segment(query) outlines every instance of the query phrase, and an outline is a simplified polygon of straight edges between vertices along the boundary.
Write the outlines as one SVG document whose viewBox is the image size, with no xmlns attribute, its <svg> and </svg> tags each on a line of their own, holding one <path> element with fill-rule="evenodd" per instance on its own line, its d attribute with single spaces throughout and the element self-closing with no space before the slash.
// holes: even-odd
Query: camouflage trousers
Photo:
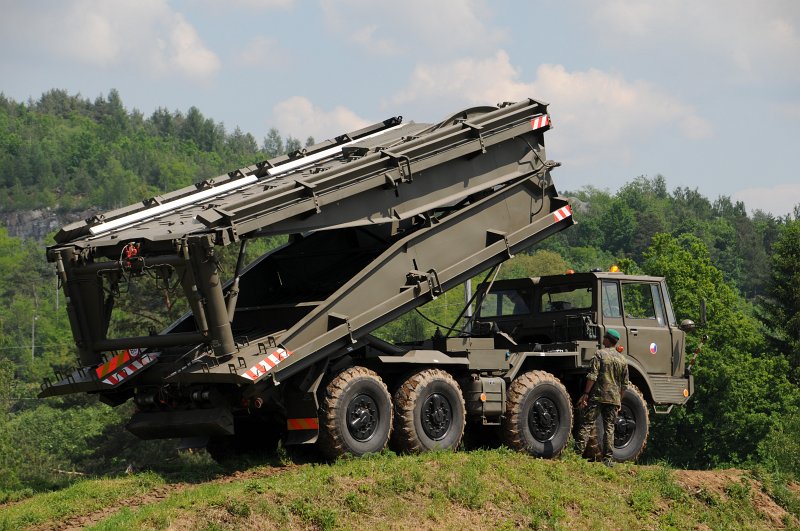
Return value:
<svg viewBox="0 0 800 531">
<path fill-rule="evenodd" d="M 583 455 L 588 439 L 591 437 L 598 415 L 602 415 L 604 432 L 602 454 L 604 459 L 611 459 L 613 455 L 614 427 L 619 407 L 618 405 L 594 402 L 590 402 L 584 412 L 583 420 L 578 433 L 575 449 L 579 455 Z"/>
</svg>

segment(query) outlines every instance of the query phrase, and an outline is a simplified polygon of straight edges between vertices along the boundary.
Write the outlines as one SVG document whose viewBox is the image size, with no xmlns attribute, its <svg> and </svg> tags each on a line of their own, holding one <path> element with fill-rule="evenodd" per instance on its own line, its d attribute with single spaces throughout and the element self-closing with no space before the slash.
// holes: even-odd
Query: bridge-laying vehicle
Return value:
<svg viewBox="0 0 800 531">
<path fill-rule="evenodd" d="M 546 458 L 559 454 L 567 443 L 573 420 L 573 404 L 606 326 L 621 331 L 636 391 L 627 393 L 618 422 L 617 459 L 634 459 L 644 446 L 648 429 L 647 402 L 664 409 L 688 400 L 693 382 L 685 370 L 684 333 L 674 319 L 664 279 L 599 272 L 516 280 L 494 280 L 497 267 L 505 260 L 573 224 L 571 205 L 558 194 L 550 173 L 559 164 L 545 158 L 544 133 L 552 127 L 546 104 L 532 100 L 471 108 L 433 124 L 404 123 L 400 116 L 182 189 L 63 227 L 47 251 L 67 299 L 67 308 L 80 366 L 43 384 L 41 396 L 91 392 L 113 407 L 132 399 L 137 409 L 126 428 L 141 438 L 179 438 L 205 442 L 211 455 L 272 448 L 277 444 L 316 444 L 327 457 L 380 451 L 390 443 L 399 451 L 458 448 L 466 426 L 493 426 L 509 446 Z M 425 341 L 394 345 L 373 335 L 377 329 L 484 271 L 490 271 L 469 304 L 478 306 L 475 315 Z M 161 332 L 109 337 L 117 301 L 144 288 L 183 293 L 190 311 Z M 245 264 L 248 241 L 285 234 L 288 242 Z M 227 281 L 220 262 L 225 246 L 239 246 L 237 265 Z"/>
</svg>

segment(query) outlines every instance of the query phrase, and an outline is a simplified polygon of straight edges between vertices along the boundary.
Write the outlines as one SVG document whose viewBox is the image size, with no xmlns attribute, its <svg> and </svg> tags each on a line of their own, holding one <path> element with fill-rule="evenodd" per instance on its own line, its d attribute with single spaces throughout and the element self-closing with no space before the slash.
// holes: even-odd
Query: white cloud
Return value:
<svg viewBox="0 0 800 531">
<path fill-rule="evenodd" d="M 392 98 L 393 103 L 399 104 L 434 98 L 445 98 L 454 96 L 466 98 L 470 103 L 495 103 L 506 100 L 513 101 L 530 95 L 527 84 L 518 81 L 519 73 L 511 64 L 507 53 L 501 50 L 492 57 L 481 59 L 466 58 L 443 64 L 420 64 L 413 71 L 409 84 Z"/>
<path fill-rule="evenodd" d="M 174 14 L 173 19 L 174 26 L 169 34 L 169 45 L 165 54 L 168 65 L 173 65 L 190 77 L 206 79 L 214 75 L 220 66 L 220 61 L 213 52 L 204 47 L 195 29 L 179 14 Z"/>
<path fill-rule="evenodd" d="M 394 104 L 430 101 L 461 101 L 468 104 L 492 104 L 504 101 L 516 101 L 529 97 L 553 103 L 550 108 L 555 129 L 549 136 L 550 145 L 557 144 L 560 159 L 576 164 L 592 164 L 609 159 L 624 160 L 631 158 L 630 146 L 659 131 L 676 131 L 689 140 L 705 139 L 712 135 L 711 125 L 690 106 L 645 81 L 629 81 L 620 75 L 596 69 L 572 72 L 560 65 L 541 65 L 537 70 L 535 79 L 526 82 L 520 79 L 520 71 L 511 64 L 508 54 L 501 50 L 492 57 L 481 59 L 463 59 L 443 64 L 424 64 L 416 67 L 407 86 L 399 91 L 392 100 Z"/>
<path fill-rule="evenodd" d="M 116 1 L 94 0 L 75 0 L 67 2 L 51 2 L 47 6 L 19 4 L 4 11 L 4 22 L 0 22 L 5 41 L 13 40 L 19 49 L 38 50 L 62 59 L 97 67 L 112 67 L 133 68 L 152 76 L 161 77 L 175 74 L 201 81 L 211 79 L 220 68 L 220 62 L 216 54 L 205 46 L 194 27 L 178 12 L 174 11 L 165 0 Z"/>
<path fill-rule="evenodd" d="M 257 36 L 250 40 L 246 44 L 235 57 L 235 63 L 246 68 L 273 68 L 281 65 L 285 63 L 285 58 L 288 52 L 281 47 L 272 39 L 262 36 Z"/>
<path fill-rule="evenodd" d="M 744 79 L 754 80 L 765 76 L 776 76 L 781 79 L 800 80 L 800 65 L 797 60 L 800 55 L 800 3 L 795 0 L 774 0 L 767 2 L 756 0 L 739 0 L 734 3 L 724 0 L 671 0 L 655 2 L 642 2 L 638 0 L 608 0 L 603 2 L 586 2 L 587 8 L 593 12 L 593 19 L 601 36 L 630 51 L 631 39 L 636 39 L 636 48 L 642 53 L 658 56 L 665 50 L 680 50 L 715 57 L 732 68 Z"/>
<path fill-rule="evenodd" d="M 300 96 L 294 96 L 277 104 L 273 109 L 273 118 L 271 123 L 284 135 L 291 135 L 303 140 L 308 136 L 312 136 L 318 141 L 334 137 L 343 133 L 359 129 L 373 123 L 360 117 L 350 110 L 339 105 L 328 112 L 315 106 L 307 98 Z"/>
<path fill-rule="evenodd" d="M 326 24 L 335 33 L 350 41 L 367 53 L 378 55 L 392 55 L 410 53 L 423 53 L 427 56 L 447 54 L 454 51 L 477 50 L 493 47 L 506 39 L 504 32 L 487 24 L 492 20 L 492 10 L 485 0 L 405 0 L 401 2 L 375 2 L 371 0 L 322 0 L 321 5 Z"/>
<path fill-rule="evenodd" d="M 732 195 L 732 199 L 736 201 L 742 201 L 751 212 L 758 209 L 767 212 L 771 213 L 776 216 L 782 216 L 792 213 L 795 206 L 800 206 L 800 183 L 789 183 L 775 185 L 771 187 L 757 187 L 740 190 Z"/>
</svg>

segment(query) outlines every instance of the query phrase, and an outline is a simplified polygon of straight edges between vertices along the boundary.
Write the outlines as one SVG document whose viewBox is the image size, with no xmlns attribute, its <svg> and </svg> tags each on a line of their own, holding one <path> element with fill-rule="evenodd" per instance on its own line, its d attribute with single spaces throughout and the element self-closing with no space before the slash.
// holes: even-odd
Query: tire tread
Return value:
<svg viewBox="0 0 800 531">
<path fill-rule="evenodd" d="M 427 450 L 418 436 L 414 421 L 414 409 L 416 402 L 419 398 L 419 393 L 425 386 L 438 380 L 444 381 L 455 389 L 459 398 L 461 410 L 465 412 L 465 404 L 460 388 L 454 378 L 446 371 L 439 369 L 426 369 L 415 374 L 405 380 L 395 393 L 394 398 L 394 428 L 392 444 L 399 452 L 419 453 Z M 466 415 L 462 415 L 461 435 L 453 446 L 455 449 L 459 446 L 463 437 L 464 429 L 466 422 Z"/>
<path fill-rule="evenodd" d="M 337 426 L 337 420 L 341 414 L 346 414 L 342 410 L 342 397 L 348 385 L 353 381 L 360 378 L 368 378 L 376 380 L 382 387 L 391 406 L 391 399 L 388 390 L 378 374 L 371 370 L 360 366 L 355 366 L 343 370 L 337 374 L 329 381 L 320 404 L 320 429 L 317 444 L 321 452 L 327 457 L 334 459 L 347 453 L 347 446 Z M 392 409 L 390 406 L 389 435 L 391 437 L 392 425 Z"/>
<path fill-rule="evenodd" d="M 567 411 L 571 416 L 572 404 L 566 389 L 559 379 L 549 372 L 537 370 L 533 370 L 519 376 L 514 380 L 509 388 L 506 403 L 506 411 L 502 423 L 502 431 L 505 442 L 512 448 L 518 451 L 530 452 L 529 446 L 520 427 L 522 423 L 520 417 L 522 415 L 521 406 L 526 394 L 532 388 L 544 384 L 550 384 L 557 388 L 567 400 L 568 406 Z M 560 448 L 550 457 L 555 458 L 564 450 Z"/>
</svg>

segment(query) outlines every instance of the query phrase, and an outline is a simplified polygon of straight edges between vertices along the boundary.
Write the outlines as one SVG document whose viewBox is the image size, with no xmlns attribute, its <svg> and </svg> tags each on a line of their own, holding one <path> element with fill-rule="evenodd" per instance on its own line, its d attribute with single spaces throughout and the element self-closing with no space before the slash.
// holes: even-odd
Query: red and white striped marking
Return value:
<svg viewBox="0 0 800 531">
<path fill-rule="evenodd" d="M 151 354 L 147 353 L 140 356 L 110 375 L 106 378 L 102 380 L 102 383 L 109 385 L 117 385 L 157 359 L 157 354 Z"/>
<path fill-rule="evenodd" d="M 532 119 L 531 122 L 532 130 L 536 130 L 550 125 L 549 116 L 547 115 L 541 115 Z"/>
<path fill-rule="evenodd" d="M 252 381 L 255 381 L 277 365 L 282 361 L 290 356 L 293 353 L 282 348 L 279 348 L 246 371 L 243 375 L 245 377 Z"/>
<path fill-rule="evenodd" d="M 110 360 L 96 368 L 95 371 L 98 378 L 104 378 L 104 377 L 132 359 L 138 357 L 140 353 L 140 349 L 136 348 L 126 350 L 110 359 Z"/>
<path fill-rule="evenodd" d="M 555 221 L 558 222 L 563 220 L 572 215 L 571 206 L 567 205 L 554 212 L 553 216 Z"/>
</svg>

